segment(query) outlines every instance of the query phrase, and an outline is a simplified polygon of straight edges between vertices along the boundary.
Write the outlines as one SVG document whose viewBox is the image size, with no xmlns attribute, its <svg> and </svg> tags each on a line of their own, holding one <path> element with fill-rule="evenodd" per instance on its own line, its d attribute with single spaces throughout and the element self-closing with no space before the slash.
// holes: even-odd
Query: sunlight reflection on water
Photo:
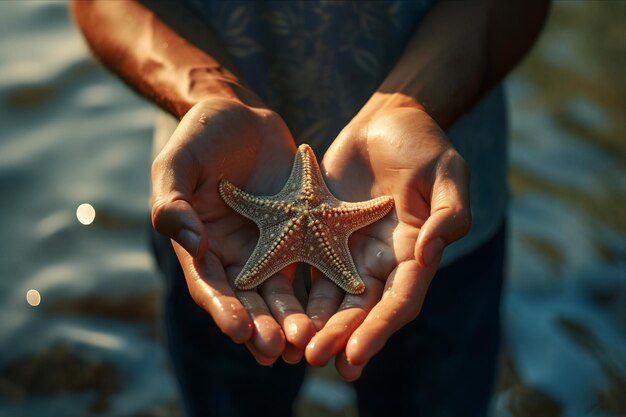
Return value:
<svg viewBox="0 0 626 417">
<path fill-rule="evenodd" d="M 76 211 L 76 216 L 79 222 L 84 225 L 89 225 L 94 221 L 96 216 L 96 212 L 92 205 L 86 203 L 82 203 L 84 204 L 79 205 Z"/>
<path fill-rule="evenodd" d="M 39 306 L 39 305 L 41 301 L 41 297 L 40 292 L 34 289 L 31 289 L 27 291 L 26 295 L 26 299 L 29 305 L 33 306 L 34 307 Z"/>
</svg>

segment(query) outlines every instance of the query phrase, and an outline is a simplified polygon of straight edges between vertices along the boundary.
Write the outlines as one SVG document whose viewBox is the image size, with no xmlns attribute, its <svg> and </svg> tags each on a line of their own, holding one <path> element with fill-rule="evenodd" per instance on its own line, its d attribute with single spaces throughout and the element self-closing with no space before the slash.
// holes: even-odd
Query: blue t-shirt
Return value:
<svg viewBox="0 0 626 417">
<path fill-rule="evenodd" d="M 310 143 L 319 159 L 337 135 L 360 109 L 389 73 L 421 21 L 432 5 L 432 0 L 408 1 L 245 1 L 185 0 L 210 26 L 231 54 L 240 73 L 254 91 L 286 121 L 297 143 Z M 502 221 L 507 199 L 506 170 L 506 116 L 502 87 L 497 87 L 490 92 L 451 127 L 447 132 L 453 144 L 468 163 L 471 173 L 471 204 L 473 219 L 472 231 L 466 237 L 447 248 L 442 263 L 446 264 L 478 247 L 496 232 Z"/>
</svg>

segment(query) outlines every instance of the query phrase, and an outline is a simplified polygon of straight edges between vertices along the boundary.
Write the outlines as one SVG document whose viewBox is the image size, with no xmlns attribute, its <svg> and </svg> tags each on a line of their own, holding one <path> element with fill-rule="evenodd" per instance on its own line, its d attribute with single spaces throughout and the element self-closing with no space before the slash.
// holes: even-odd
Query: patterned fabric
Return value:
<svg viewBox="0 0 626 417">
<path fill-rule="evenodd" d="M 188 0 L 213 27 L 235 60 L 241 73 L 257 94 L 284 118 L 297 142 L 310 144 L 321 155 L 337 134 L 381 83 L 400 54 L 417 24 L 429 6 L 430 1 L 393 2 L 321 1 L 220 1 Z"/>
<path fill-rule="evenodd" d="M 286 121 L 297 143 L 309 143 L 320 158 L 336 136 L 359 110 L 388 74 L 434 0 L 393 1 L 247 1 L 185 0 L 213 28 L 233 57 L 239 71 L 255 92 Z M 506 185 L 506 126 L 503 90 L 497 87 L 453 126 L 448 133 L 453 143 L 469 164 L 472 177 L 471 194 L 474 225 L 469 235 L 446 250 L 442 263 L 446 264 L 477 247 L 495 233 L 504 213 L 507 198 Z"/>
</svg>

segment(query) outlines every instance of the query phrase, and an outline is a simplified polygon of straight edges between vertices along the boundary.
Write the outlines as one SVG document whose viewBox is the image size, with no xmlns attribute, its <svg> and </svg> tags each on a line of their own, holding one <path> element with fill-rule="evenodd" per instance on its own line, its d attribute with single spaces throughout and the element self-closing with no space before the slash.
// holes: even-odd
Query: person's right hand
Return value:
<svg viewBox="0 0 626 417">
<path fill-rule="evenodd" d="M 295 265 L 289 267 L 267 280 L 255 290 L 243 291 L 235 290 L 233 282 L 252 252 L 258 239 L 258 227 L 228 207 L 219 195 L 218 184 L 222 177 L 254 195 L 272 195 L 280 190 L 288 178 L 295 153 L 295 144 L 284 121 L 275 113 L 267 109 L 248 107 L 234 100 L 224 99 L 210 99 L 197 104 L 188 111 L 167 143 L 152 164 L 152 222 L 157 231 L 170 237 L 185 276 L 190 294 L 196 303 L 210 314 L 220 329 L 236 343 L 244 343 L 260 364 L 270 365 L 281 355 L 286 362 L 294 363 L 300 360 L 307 344 L 315 332 L 315 328 L 295 296 L 292 287 Z"/>
</svg>

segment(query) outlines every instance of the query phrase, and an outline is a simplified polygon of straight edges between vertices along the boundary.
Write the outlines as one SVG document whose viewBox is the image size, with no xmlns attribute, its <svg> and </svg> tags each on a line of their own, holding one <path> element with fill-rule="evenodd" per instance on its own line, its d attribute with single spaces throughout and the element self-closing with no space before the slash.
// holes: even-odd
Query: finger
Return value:
<svg viewBox="0 0 626 417">
<path fill-rule="evenodd" d="M 335 355 L 344 350 L 350 336 L 355 329 L 360 325 L 367 315 L 368 311 L 372 308 L 380 297 L 384 284 L 377 280 L 371 278 L 366 280 L 366 289 L 364 293 L 359 295 L 346 294 L 344 299 L 337 312 L 331 317 L 323 328 L 315 335 L 307 346 L 305 352 L 306 359 L 312 366 L 323 366 Z"/>
<path fill-rule="evenodd" d="M 309 293 L 309 298 L 307 306 L 307 314 L 318 331 L 322 329 L 330 318 L 338 309 L 345 292 L 328 279 L 316 268 L 312 268 L 311 279 L 311 289 Z"/>
<path fill-rule="evenodd" d="M 266 355 L 259 350 L 255 345 L 255 344 L 250 341 L 245 344 L 248 350 L 253 356 L 258 363 L 263 366 L 270 366 L 274 364 L 277 359 L 277 357 Z"/>
<path fill-rule="evenodd" d="M 223 267 L 219 261 L 212 253 L 208 253 L 200 260 L 194 260 L 187 251 L 173 241 L 173 246 L 183 270 L 190 294 L 194 301 L 202 308 L 209 313 L 219 328 L 236 343 L 243 343 L 250 339 L 253 333 L 253 322 L 246 310 L 234 293 L 227 280 Z"/>
<path fill-rule="evenodd" d="M 431 265 L 436 257 L 440 256 L 445 246 L 463 237 L 469 230 L 471 226 L 471 213 L 469 197 L 469 173 L 466 163 L 454 149 L 450 149 L 442 158 L 437 168 L 430 201 L 431 209 L 430 216 L 421 228 L 415 248 L 415 256 L 422 268 Z"/>
<path fill-rule="evenodd" d="M 360 326 L 354 330 L 346 346 L 346 352 L 347 358 L 351 365 L 357 366 L 364 365 L 377 353 L 382 349 L 389 338 L 398 330 L 416 317 L 419 313 L 430 282 L 436 271 L 436 267 L 422 269 L 414 259 L 400 263 L 397 268 L 393 271 L 388 279 L 381 299 L 371 310 Z"/>
<path fill-rule="evenodd" d="M 345 352 L 342 352 L 336 356 L 335 362 L 335 366 L 337 371 L 342 378 L 347 381 L 355 381 L 360 377 L 365 365 L 355 365 L 349 362 Z"/>
<path fill-rule="evenodd" d="M 302 306 L 294 294 L 293 288 L 290 279 L 286 276 L 295 272 L 295 263 L 290 270 L 284 270 L 269 279 L 260 285 L 258 289 L 260 295 L 264 300 L 274 318 L 282 328 L 287 341 L 303 351 L 317 330 L 309 318 L 305 313 Z"/>
<path fill-rule="evenodd" d="M 154 229 L 178 242 L 191 256 L 200 257 L 205 253 L 208 246 L 206 235 L 201 221 L 191 204 L 193 192 L 196 184 L 197 172 L 194 161 L 186 152 L 171 152 L 167 147 L 155 159 L 152 166 L 152 221 Z"/>
<path fill-rule="evenodd" d="M 292 344 L 288 343 L 282 355 L 284 362 L 288 364 L 296 364 L 300 362 L 304 354 L 304 350 L 297 347 Z"/>
<path fill-rule="evenodd" d="M 249 341 L 258 353 L 266 358 L 272 358 L 272 363 L 283 353 L 285 346 L 285 337 L 280 326 L 269 311 L 268 307 L 262 297 L 255 291 L 238 291 L 237 296 L 246 309 L 252 320 L 254 327 L 254 331 L 252 337 Z"/>
</svg>

